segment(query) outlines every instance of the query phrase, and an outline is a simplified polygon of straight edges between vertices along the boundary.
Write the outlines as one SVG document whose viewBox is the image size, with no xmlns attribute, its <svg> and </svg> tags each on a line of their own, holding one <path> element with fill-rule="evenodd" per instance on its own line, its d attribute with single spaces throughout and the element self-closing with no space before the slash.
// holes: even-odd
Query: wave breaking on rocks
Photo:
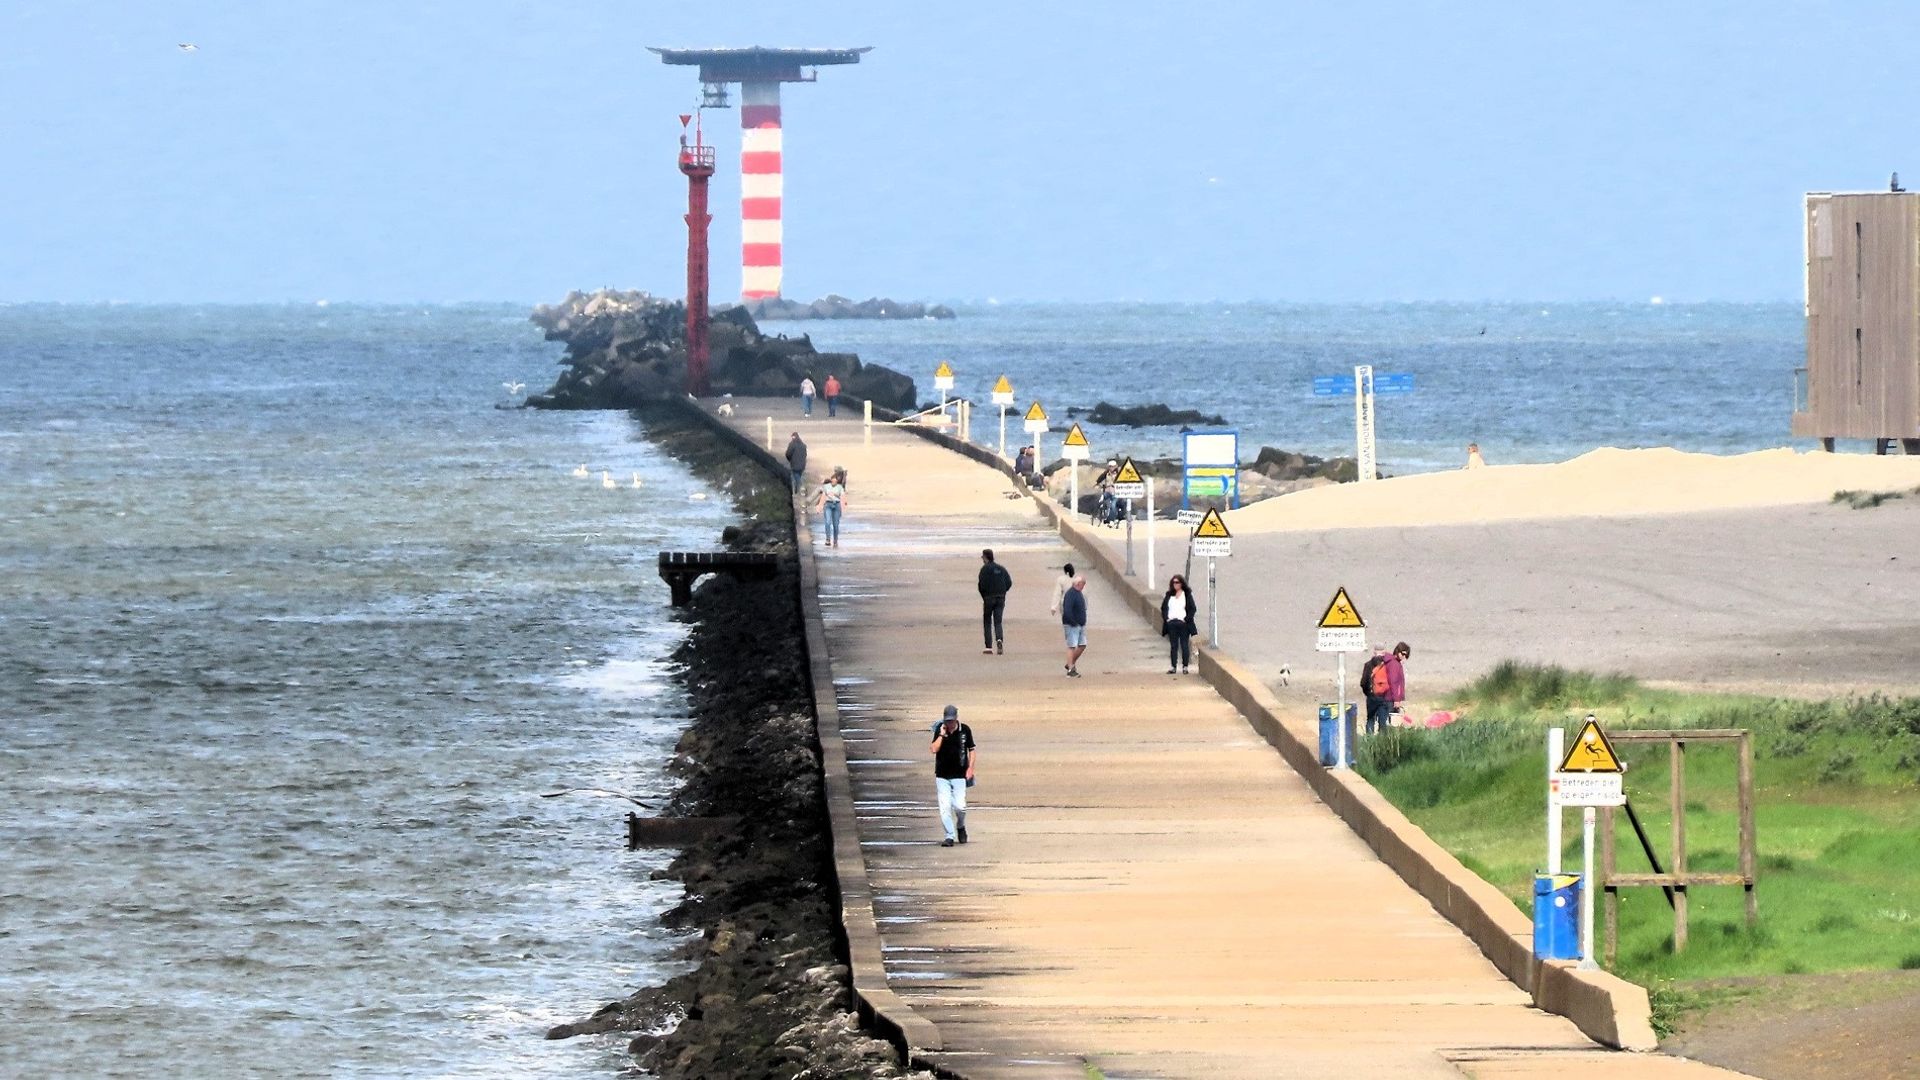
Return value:
<svg viewBox="0 0 1920 1080">
<path fill-rule="evenodd" d="M 750 300 L 746 305 L 748 312 L 756 318 L 776 320 L 847 319 L 955 319 L 957 314 L 950 308 L 941 304 L 928 305 L 916 302 L 901 302 L 883 298 L 872 298 L 857 302 L 835 293 L 808 303 L 777 297 Z"/>
</svg>

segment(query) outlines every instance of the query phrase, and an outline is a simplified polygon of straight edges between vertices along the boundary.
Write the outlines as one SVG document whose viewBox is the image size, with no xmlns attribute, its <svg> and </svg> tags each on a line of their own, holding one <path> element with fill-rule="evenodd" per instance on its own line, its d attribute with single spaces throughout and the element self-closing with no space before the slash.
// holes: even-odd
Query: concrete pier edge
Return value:
<svg viewBox="0 0 1920 1080">
<path fill-rule="evenodd" d="M 1614 1049 L 1645 1052 L 1658 1050 L 1646 988 L 1604 971 L 1583 971 L 1567 961 L 1541 961 L 1532 956 L 1532 922 L 1507 896 L 1468 869 L 1415 825 L 1356 772 L 1332 770 L 1318 763 L 1317 752 L 1280 721 L 1284 707 L 1258 678 L 1235 661 L 1196 641 L 1193 646 L 1201 676 L 1231 703 L 1317 794 L 1388 866 L 1472 941 L 1503 975 L 1530 995 L 1538 1008 L 1567 1018 L 1587 1036 Z M 1108 548 L 1077 517 L 1044 495 L 1021 486 L 1062 535 L 1146 620 L 1158 616 L 1153 583 L 1128 579 Z M 991 450 L 926 426 L 899 425 L 930 441 L 1013 477 L 1011 465 Z M 899 415 L 875 406 L 874 418 L 895 421 Z"/>
<path fill-rule="evenodd" d="M 938 1028 L 895 994 L 888 983 L 867 867 L 860 843 L 850 777 L 818 595 L 818 580 L 803 495 L 793 497 L 793 527 L 809 684 L 815 713 L 838 894 L 839 926 L 849 963 L 854 1009 L 862 1025 L 896 1045 L 907 1062 L 932 1067 L 919 1059 L 920 1051 L 939 1051 L 944 1045 Z M 782 483 L 790 483 L 786 461 L 730 428 L 692 401 L 680 400 L 682 409 L 768 470 Z"/>
</svg>

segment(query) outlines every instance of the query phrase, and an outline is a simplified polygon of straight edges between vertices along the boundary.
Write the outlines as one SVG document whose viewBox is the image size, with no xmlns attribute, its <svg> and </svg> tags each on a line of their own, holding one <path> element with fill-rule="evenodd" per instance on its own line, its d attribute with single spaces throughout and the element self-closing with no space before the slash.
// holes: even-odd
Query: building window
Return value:
<svg viewBox="0 0 1920 1080">
<path fill-rule="evenodd" d="M 1863 351 L 1863 334 L 1862 329 L 1856 327 L 1854 340 L 1855 348 L 1855 380 L 1856 404 L 1864 404 L 1863 375 L 1864 364 Z"/>
<path fill-rule="evenodd" d="M 1855 221 L 1856 240 L 1855 251 L 1856 273 L 1855 277 L 1856 293 L 1856 300 L 1861 300 L 1863 296 L 1863 254 L 1864 244 L 1862 223 Z"/>
</svg>

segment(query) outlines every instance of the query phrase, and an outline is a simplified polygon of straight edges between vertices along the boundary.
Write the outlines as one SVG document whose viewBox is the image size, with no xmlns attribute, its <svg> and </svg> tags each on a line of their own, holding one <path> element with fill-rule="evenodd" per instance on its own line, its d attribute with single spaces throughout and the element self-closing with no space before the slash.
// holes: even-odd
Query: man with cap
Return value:
<svg viewBox="0 0 1920 1080">
<path fill-rule="evenodd" d="M 930 751 L 934 758 L 939 813 L 944 832 L 943 848 L 967 843 L 966 816 L 966 788 L 973 778 L 977 753 L 971 729 L 959 722 L 957 707 L 950 704 L 945 707 L 942 720 L 934 731 Z"/>
</svg>

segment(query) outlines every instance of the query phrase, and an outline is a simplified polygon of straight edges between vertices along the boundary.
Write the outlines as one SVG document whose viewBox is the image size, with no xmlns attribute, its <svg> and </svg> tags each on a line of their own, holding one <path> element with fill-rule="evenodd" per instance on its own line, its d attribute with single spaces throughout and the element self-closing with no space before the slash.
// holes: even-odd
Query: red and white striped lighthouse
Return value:
<svg viewBox="0 0 1920 1080">
<path fill-rule="evenodd" d="M 782 260 L 782 141 L 779 82 L 747 82 L 741 88 L 741 190 L 742 298 L 746 300 L 779 297 L 781 292 Z"/>
<path fill-rule="evenodd" d="M 703 107 L 727 107 L 727 85 L 738 84 L 741 89 L 742 144 L 741 149 L 741 296 L 744 301 L 778 298 L 781 294 L 784 260 L 784 229 L 783 140 L 780 97 L 781 83 L 816 81 L 818 66 L 857 63 L 869 49 L 778 49 L 756 48 L 692 50 L 650 48 L 669 65 L 698 65 L 704 89 Z"/>
</svg>

